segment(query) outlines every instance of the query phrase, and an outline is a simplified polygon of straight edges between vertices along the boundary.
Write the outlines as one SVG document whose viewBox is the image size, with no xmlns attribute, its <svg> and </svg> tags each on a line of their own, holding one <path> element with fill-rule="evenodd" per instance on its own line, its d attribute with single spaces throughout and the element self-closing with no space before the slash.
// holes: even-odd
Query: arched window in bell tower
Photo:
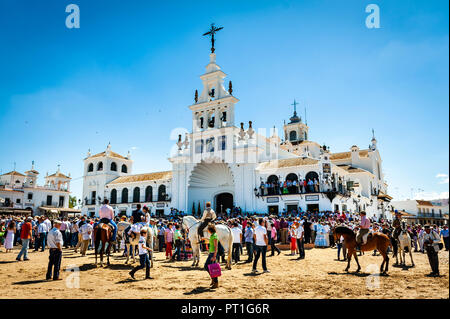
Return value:
<svg viewBox="0 0 450 319">
<path fill-rule="evenodd" d="M 296 141 L 297 139 L 297 132 L 293 130 L 294 131 L 290 131 L 289 136 L 289 140 L 292 141 Z"/>
</svg>

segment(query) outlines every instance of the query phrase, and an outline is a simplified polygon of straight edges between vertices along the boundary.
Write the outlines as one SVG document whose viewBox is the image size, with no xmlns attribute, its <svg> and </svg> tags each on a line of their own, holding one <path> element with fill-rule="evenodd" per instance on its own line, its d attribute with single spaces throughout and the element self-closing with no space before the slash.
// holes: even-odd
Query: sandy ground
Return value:
<svg viewBox="0 0 450 319">
<path fill-rule="evenodd" d="M 125 259 L 117 252 L 111 259 L 111 266 L 104 268 L 95 268 L 93 250 L 89 251 L 85 258 L 66 248 L 63 253 L 62 269 L 75 266 L 80 270 L 77 274 L 62 271 L 62 281 L 44 281 L 48 258 L 48 251 L 29 253 L 30 261 L 18 262 L 14 260 L 19 249 L 7 254 L 2 247 L 0 257 L 0 298 L 148 298 L 302 298 L 365 298 L 449 298 L 449 253 L 442 250 L 439 254 L 441 277 L 437 278 L 426 277 L 430 270 L 426 255 L 419 253 L 412 253 L 416 266 L 412 268 L 390 267 L 388 278 L 378 276 L 378 271 L 382 258 L 367 252 L 360 258 L 363 274 L 353 274 L 357 267 L 353 260 L 350 273 L 343 272 L 347 263 L 336 260 L 337 250 L 331 248 L 306 250 L 306 260 L 297 260 L 286 251 L 277 256 L 267 258 L 270 273 L 253 275 L 251 271 L 251 265 L 242 263 L 234 265 L 232 270 L 224 270 L 220 280 L 220 287 L 214 291 L 209 290 L 210 279 L 207 273 L 200 268 L 191 268 L 191 261 L 167 262 L 163 253 L 157 253 L 155 266 L 151 271 L 152 280 L 143 280 L 145 271 L 139 271 L 136 275 L 136 282 L 127 275 L 132 266 L 124 264 Z M 79 289 L 76 281 L 75 275 L 79 275 Z M 207 259 L 203 254 L 201 264 Z M 406 265 L 411 265 L 408 257 Z M 261 261 L 257 267 L 261 271 Z M 370 275 L 373 271 L 377 275 Z"/>
</svg>

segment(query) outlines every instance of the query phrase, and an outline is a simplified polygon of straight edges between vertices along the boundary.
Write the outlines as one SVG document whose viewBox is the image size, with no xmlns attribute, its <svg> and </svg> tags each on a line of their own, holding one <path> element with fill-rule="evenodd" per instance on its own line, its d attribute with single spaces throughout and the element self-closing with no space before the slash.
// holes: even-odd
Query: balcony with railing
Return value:
<svg viewBox="0 0 450 319">
<path fill-rule="evenodd" d="M 350 190 L 346 188 L 343 184 L 339 184 L 337 188 L 329 187 L 325 187 L 321 185 L 307 185 L 306 187 L 302 186 L 290 186 L 286 187 L 272 186 L 265 187 L 260 186 L 258 189 L 254 188 L 254 192 L 257 197 L 274 196 L 296 195 L 313 194 L 318 194 L 322 193 L 327 194 L 333 193 L 335 194 L 339 194 L 343 196 L 351 196 Z"/>
<path fill-rule="evenodd" d="M 45 207 L 49 207 L 62 208 L 64 207 L 63 203 L 58 202 L 54 202 L 42 201 L 41 204 L 41 206 Z"/>
</svg>

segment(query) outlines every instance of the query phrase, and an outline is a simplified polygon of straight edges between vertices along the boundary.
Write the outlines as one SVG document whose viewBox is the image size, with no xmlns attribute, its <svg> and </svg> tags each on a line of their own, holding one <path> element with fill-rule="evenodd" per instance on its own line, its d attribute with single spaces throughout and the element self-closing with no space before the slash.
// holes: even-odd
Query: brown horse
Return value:
<svg viewBox="0 0 450 319">
<path fill-rule="evenodd" d="M 101 242 L 100 259 L 100 266 L 103 267 L 103 255 L 105 252 L 105 246 L 107 245 L 106 251 L 107 259 L 107 265 L 110 266 L 109 256 L 110 258 L 110 249 L 113 244 L 112 237 L 112 231 L 111 227 L 104 223 L 100 223 L 95 227 L 94 232 L 95 254 L 95 264 L 97 267 L 97 256 L 99 248 Z"/>
<path fill-rule="evenodd" d="M 386 275 L 388 270 L 389 262 L 389 258 L 387 254 L 388 247 L 392 246 L 391 245 L 390 240 L 387 235 L 377 232 L 368 236 L 366 244 L 360 246 L 361 251 L 369 251 L 378 250 L 383 257 L 383 261 L 380 268 L 380 272 L 382 275 Z M 334 229 L 334 238 L 337 243 L 342 235 L 347 249 L 348 249 L 347 256 L 348 261 L 347 268 L 344 270 L 348 272 L 352 255 L 353 255 L 357 263 L 358 267 L 357 272 L 361 269 L 356 252 L 356 248 L 357 244 L 356 239 L 356 234 L 350 228 L 343 226 L 339 226 Z M 384 264 L 385 268 L 383 269 Z"/>
</svg>

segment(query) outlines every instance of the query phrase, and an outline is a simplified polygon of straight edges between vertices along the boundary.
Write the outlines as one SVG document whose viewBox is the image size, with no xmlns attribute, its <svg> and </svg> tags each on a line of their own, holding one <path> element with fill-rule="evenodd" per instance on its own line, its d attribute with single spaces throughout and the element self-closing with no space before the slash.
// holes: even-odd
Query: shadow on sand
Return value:
<svg viewBox="0 0 450 319">
<path fill-rule="evenodd" d="M 136 280 L 131 279 L 133 278 L 128 278 L 123 280 L 122 280 L 118 282 L 115 283 L 118 284 L 124 284 L 138 281 Z"/>
<path fill-rule="evenodd" d="M 207 292 L 211 292 L 215 290 L 210 288 L 204 287 L 198 287 L 188 292 L 182 293 L 185 295 L 195 295 Z"/>
<path fill-rule="evenodd" d="M 411 268 L 413 268 L 415 267 L 411 265 L 407 266 L 409 265 L 393 264 L 392 267 L 399 268 L 400 268 L 405 271 L 407 271 Z"/>
<path fill-rule="evenodd" d="M 88 264 L 84 264 L 80 266 L 79 265 L 79 270 L 82 271 L 87 271 L 92 269 L 96 269 L 98 267 L 94 266 L 96 265 L 92 263 L 92 264 L 90 263 Z"/>
<path fill-rule="evenodd" d="M 372 275 L 368 273 L 356 272 L 344 272 L 340 273 L 334 272 L 328 272 L 329 275 L 351 275 L 359 277 L 366 277 Z"/>
<path fill-rule="evenodd" d="M 190 266 L 184 266 L 166 265 L 162 265 L 162 267 L 168 268 L 179 269 L 181 271 L 186 271 L 201 270 L 205 270 L 201 267 L 197 266 L 196 267 Z"/>
<path fill-rule="evenodd" d="M 247 276 L 253 277 L 258 276 L 263 274 L 263 272 L 259 272 L 255 273 L 249 272 L 251 273 L 245 273 L 242 275 Z"/>
<path fill-rule="evenodd" d="M 16 282 L 12 284 L 15 285 L 24 285 L 35 284 L 47 282 L 49 282 L 52 280 L 47 280 L 41 279 L 39 280 L 31 280 Z"/>
</svg>

